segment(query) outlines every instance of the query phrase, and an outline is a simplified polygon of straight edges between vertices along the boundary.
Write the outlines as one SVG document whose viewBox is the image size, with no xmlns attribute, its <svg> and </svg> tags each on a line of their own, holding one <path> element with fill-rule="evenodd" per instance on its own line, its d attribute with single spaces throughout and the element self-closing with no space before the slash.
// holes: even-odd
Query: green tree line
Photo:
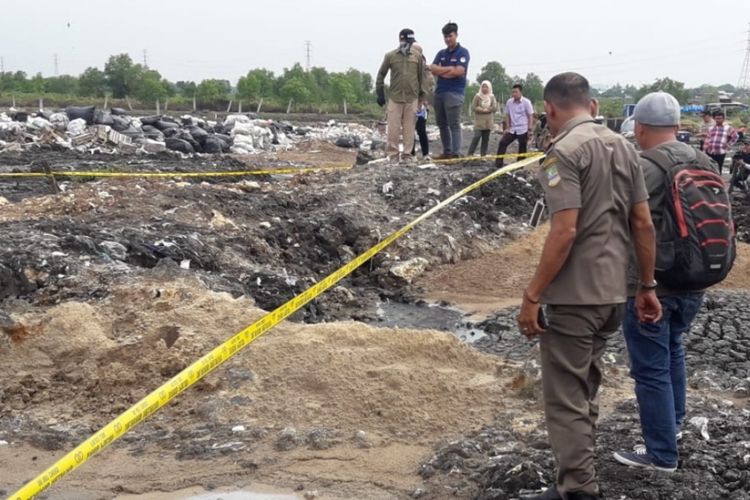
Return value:
<svg viewBox="0 0 750 500">
<path fill-rule="evenodd" d="M 315 67 L 307 71 L 298 63 L 278 74 L 263 68 L 252 69 L 234 84 L 228 80 L 216 79 L 171 82 L 162 76 L 159 71 L 134 62 L 127 53 L 110 56 L 102 68 L 90 67 L 78 76 L 67 75 L 47 77 L 37 74 L 30 77 L 21 71 L 0 73 L 0 96 L 25 94 L 42 96 L 51 94 L 61 96 L 92 98 L 102 98 L 106 95 L 116 99 L 133 98 L 148 104 L 164 99 L 190 101 L 194 100 L 202 107 L 214 108 L 231 100 L 243 100 L 249 103 L 258 103 L 261 99 L 282 108 L 291 100 L 295 105 L 312 106 L 325 104 L 339 106 L 345 101 L 350 105 L 374 110 L 373 76 L 369 73 L 353 69 L 342 72 L 328 72 L 325 68 Z M 728 84 L 717 87 L 706 85 L 693 89 L 687 89 L 683 83 L 667 77 L 639 87 L 617 84 L 600 94 L 594 93 L 599 97 L 603 114 L 610 116 L 621 116 L 623 104 L 635 102 L 646 93 L 656 90 L 671 92 L 682 104 L 695 101 L 694 96 L 700 96 L 702 103 L 715 101 L 719 91 L 735 92 L 735 88 Z M 501 103 L 510 96 L 511 87 L 518 82 L 524 86 L 524 93 L 541 112 L 544 81 L 534 73 L 528 73 L 525 77 L 511 76 L 499 61 L 491 61 L 482 68 L 475 81 L 466 87 L 467 103 L 478 91 L 480 81 L 488 80 L 492 83 L 494 93 Z"/>
<path fill-rule="evenodd" d="M 68 75 L 44 77 L 40 74 L 30 77 L 21 71 L 0 73 L 0 95 L 19 94 L 52 94 L 93 98 L 102 98 L 107 95 L 117 99 L 129 97 L 148 103 L 169 98 L 195 99 L 201 106 L 213 106 L 231 99 L 253 101 L 273 99 L 300 104 L 340 103 L 345 100 L 350 104 L 369 104 L 375 102 L 372 92 L 373 80 L 370 74 L 353 69 L 344 72 L 332 73 L 323 68 L 316 67 L 306 72 L 299 63 L 285 70 L 279 76 L 266 69 L 252 69 L 233 86 L 229 80 L 206 79 L 199 82 L 187 81 L 170 82 L 156 70 L 133 62 L 128 54 L 110 56 L 103 69 L 89 67 L 79 77 Z"/>
</svg>

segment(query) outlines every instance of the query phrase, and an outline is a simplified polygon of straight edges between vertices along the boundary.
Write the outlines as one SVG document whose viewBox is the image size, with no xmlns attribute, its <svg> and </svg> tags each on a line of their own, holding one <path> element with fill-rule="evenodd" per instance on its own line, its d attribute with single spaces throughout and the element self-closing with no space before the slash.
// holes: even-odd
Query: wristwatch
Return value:
<svg viewBox="0 0 750 500">
<path fill-rule="evenodd" d="M 648 283 L 643 283 L 642 281 L 639 285 L 640 289 L 647 290 L 647 291 L 654 290 L 658 287 L 658 284 L 656 280 L 652 280 L 652 281 Z"/>
</svg>

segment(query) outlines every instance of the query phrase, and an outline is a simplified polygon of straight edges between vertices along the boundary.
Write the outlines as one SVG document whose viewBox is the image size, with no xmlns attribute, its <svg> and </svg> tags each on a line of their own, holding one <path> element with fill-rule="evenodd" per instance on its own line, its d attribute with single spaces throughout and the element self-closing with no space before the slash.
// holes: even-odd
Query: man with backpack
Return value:
<svg viewBox="0 0 750 500">
<path fill-rule="evenodd" d="M 731 268 L 735 253 L 731 206 L 725 185 L 710 158 L 703 153 L 677 140 L 676 135 L 680 121 L 680 105 L 674 97 L 664 91 L 647 94 L 638 102 L 634 110 L 635 137 L 642 150 L 640 161 L 649 194 L 649 206 L 656 231 L 656 283 L 639 285 L 632 257 L 628 279 L 630 295 L 623 325 L 639 409 L 642 434 L 646 445 L 636 446 L 633 451 L 616 451 L 613 457 L 622 464 L 671 472 L 677 468 L 680 430 L 686 411 L 686 381 L 685 356 L 682 337 L 689 329 L 703 301 L 704 289 L 722 280 Z M 639 287 L 656 289 L 663 311 L 662 319 L 655 323 L 643 323 L 638 320 L 633 297 Z"/>
</svg>

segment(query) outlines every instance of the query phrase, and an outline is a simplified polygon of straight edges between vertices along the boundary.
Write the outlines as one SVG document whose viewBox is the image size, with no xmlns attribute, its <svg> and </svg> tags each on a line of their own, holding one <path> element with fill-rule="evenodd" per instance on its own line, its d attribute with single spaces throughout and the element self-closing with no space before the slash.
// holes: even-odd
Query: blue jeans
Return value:
<svg viewBox="0 0 750 500">
<path fill-rule="evenodd" d="M 660 297 L 664 317 L 656 324 L 639 323 L 632 297 L 628 300 L 623 329 L 630 359 L 630 373 L 635 382 L 635 391 L 639 409 L 642 433 L 648 453 L 657 465 L 669 467 L 676 466 L 678 461 L 676 434 L 681 427 L 686 411 L 686 380 L 685 355 L 682 338 L 688 330 L 703 302 L 703 292 Z"/>
<path fill-rule="evenodd" d="M 436 121 L 440 131 L 440 135 L 443 148 L 443 154 L 448 154 L 459 155 L 461 147 L 462 135 L 460 119 L 464 101 L 464 95 L 453 92 L 443 92 L 434 96 L 434 105 Z"/>
</svg>

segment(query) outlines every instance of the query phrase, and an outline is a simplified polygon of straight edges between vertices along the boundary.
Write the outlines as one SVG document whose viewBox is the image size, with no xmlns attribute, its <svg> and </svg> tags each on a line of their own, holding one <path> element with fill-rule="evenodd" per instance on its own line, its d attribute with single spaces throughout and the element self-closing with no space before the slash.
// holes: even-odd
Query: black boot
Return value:
<svg viewBox="0 0 750 500">
<path fill-rule="evenodd" d="M 601 496 L 583 492 L 571 492 L 566 495 L 568 500 L 600 500 Z"/>
</svg>

